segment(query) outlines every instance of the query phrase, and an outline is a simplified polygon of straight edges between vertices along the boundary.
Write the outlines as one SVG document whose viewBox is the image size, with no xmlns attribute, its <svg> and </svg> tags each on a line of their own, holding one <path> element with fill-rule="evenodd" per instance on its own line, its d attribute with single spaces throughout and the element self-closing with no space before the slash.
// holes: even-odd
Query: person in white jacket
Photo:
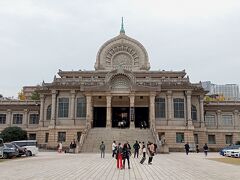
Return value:
<svg viewBox="0 0 240 180">
<path fill-rule="evenodd" d="M 117 146 L 115 141 L 113 141 L 112 146 L 112 156 L 113 158 L 116 154 Z"/>
</svg>

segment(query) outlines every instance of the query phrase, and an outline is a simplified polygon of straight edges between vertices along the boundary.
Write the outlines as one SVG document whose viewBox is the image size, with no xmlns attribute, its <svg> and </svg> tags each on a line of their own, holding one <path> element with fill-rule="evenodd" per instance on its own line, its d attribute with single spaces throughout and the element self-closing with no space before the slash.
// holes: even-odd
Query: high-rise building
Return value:
<svg viewBox="0 0 240 180">
<path fill-rule="evenodd" d="M 215 95 L 213 94 L 223 95 L 226 101 L 227 100 L 238 100 L 240 99 L 239 92 L 239 86 L 236 84 L 226 84 L 224 85 L 212 84 L 211 81 L 204 81 L 206 82 L 202 82 L 202 87 L 207 91 L 209 91 L 207 95 Z"/>
</svg>

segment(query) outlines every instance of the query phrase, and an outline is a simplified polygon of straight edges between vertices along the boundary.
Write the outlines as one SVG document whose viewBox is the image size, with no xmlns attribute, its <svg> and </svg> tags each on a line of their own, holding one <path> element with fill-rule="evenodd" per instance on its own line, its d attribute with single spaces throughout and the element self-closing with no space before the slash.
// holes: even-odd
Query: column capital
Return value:
<svg viewBox="0 0 240 180">
<path fill-rule="evenodd" d="M 28 109 L 24 109 L 24 113 L 27 113 L 28 111 Z"/>
<path fill-rule="evenodd" d="M 76 92 L 75 90 L 71 90 L 70 92 L 73 96 L 74 94 L 75 96 Z"/>
<path fill-rule="evenodd" d="M 239 113 L 239 110 L 235 110 L 232 112 L 236 115 L 240 114 Z"/>
<path fill-rule="evenodd" d="M 188 90 L 186 92 L 185 90 L 185 94 L 188 96 L 191 96 L 192 95 L 192 91 Z"/>
<path fill-rule="evenodd" d="M 172 96 L 172 91 L 170 90 L 169 89 L 166 93 L 167 96 Z"/>
<path fill-rule="evenodd" d="M 223 112 L 220 110 L 218 110 L 216 111 L 217 115 L 219 115 Z"/>
<path fill-rule="evenodd" d="M 44 100 L 45 97 L 44 94 L 40 94 L 40 100 Z"/>
<path fill-rule="evenodd" d="M 7 109 L 7 112 L 10 113 L 13 111 L 11 109 Z"/>
<path fill-rule="evenodd" d="M 57 90 L 54 89 L 50 92 L 53 94 L 57 94 Z"/>
</svg>

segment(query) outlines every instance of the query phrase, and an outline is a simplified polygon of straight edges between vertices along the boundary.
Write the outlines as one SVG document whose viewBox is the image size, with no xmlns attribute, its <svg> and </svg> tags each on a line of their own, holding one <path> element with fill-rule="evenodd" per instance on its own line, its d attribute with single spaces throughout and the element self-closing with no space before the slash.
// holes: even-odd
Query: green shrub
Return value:
<svg viewBox="0 0 240 180">
<path fill-rule="evenodd" d="M 0 137 L 5 141 L 3 142 L 8 142 L 20 140 L 26 140 L 27 138 L 27 133 L 24 129 L 23 131 L 20 127 L 8 127 L 6 128 L 1 132 Z"/>
</svg>

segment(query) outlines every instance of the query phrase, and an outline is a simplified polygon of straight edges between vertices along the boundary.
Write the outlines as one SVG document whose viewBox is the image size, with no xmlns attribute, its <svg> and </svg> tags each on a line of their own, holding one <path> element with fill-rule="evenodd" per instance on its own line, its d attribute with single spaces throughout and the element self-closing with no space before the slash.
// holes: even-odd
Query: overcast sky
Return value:
<svg viewBox="0 0 240 180">
<path fill-rule="evenodd" d="M 239 84 L 240 54 L 240 0 L 234 0 L 113 0 L 0 0 L 0 93 L 7 97 L 12 96 L 16 97 L 22 86 L 39 84 L 43 81 L 51 82 L 58 69 L 67 70 L 93 70 L 97 52 L 101 45 L 106 41 L 119 34 L 121 17 L 124 17 L 125 30 L 127 35 L 141 42 L 147 50 L 152 70 L 181 70 L 185 69 L 190 78 L 191 82 L 196 82 L 208 80 L 218 84 L 234 83 Z"/>
</svg>

